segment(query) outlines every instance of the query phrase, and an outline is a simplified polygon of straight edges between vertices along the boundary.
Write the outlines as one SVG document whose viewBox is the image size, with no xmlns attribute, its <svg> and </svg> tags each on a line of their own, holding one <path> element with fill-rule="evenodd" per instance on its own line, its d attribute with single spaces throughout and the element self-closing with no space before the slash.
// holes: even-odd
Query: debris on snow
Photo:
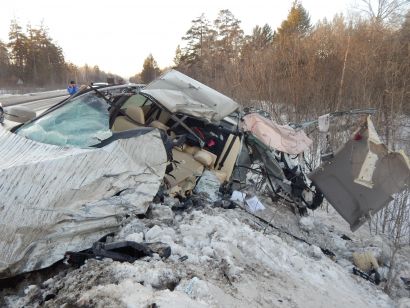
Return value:
<svg viewBox="0 0 410 308">
<path fill-rule="evenodd" d="M 12 302 L 20 305 L 40 303 L 49 293 L 56 296 L 47 299 L 47 307 L 56 307 L 63 304 L 76 305 L 95 305 L 125 307 L 156 304 L 166 307 L 225 307 L 229 306 L 242 307 L 256 306 L 261 307 L 272 307 L 280 305 L 298 307 L 320 307 L 326 297 L 326 306 L 339 307 L 353 306 L 358 307 L 390 307 L 394 304 L 381 290 L 365 281 L 352 275 L 350 271 L 330 259 L 325 257 L 317 245 L 310 245 L 291 239 L 288 235 L 255 223 L 254 216 L 240 209 L 230 209 L 216 208 L 208 204 L 202 208 L 176 214 L 171 226 L 167 221 L 161 222 L 157 219 L 157 225 L 151 226 L 151 220 L 147 218 L 130 220 L 122 229 L 121 236 L 126 237 L 137 232 L 144 232 L 146 241 L 159 241 L 169 244 L 172 252 L 168 259 L 157 258 L 155 255 L 137 260 L 133 263 L 121 263 L 107 259 L 101 260 L 89 260 L 81 267 L 70 272 L 64 276 L 56 276 L 48 284 L 42 284 L 38 291 L 29 293 Z M 299 236 L 303 236 L 305 230 L 299 230 L 298 222 L 293 215 L 286 211 L 276 211 L 275 224 L 286 226 Z M 320 226 L 313 229 L 310 234 L 315 242 L 331 233 L 325 228 Z M 165 213 L 159 209 L 167 206 L 157 203 L 158 211 Z"/>
<path fill-rule="evenodd" d="M 255 212 L 264 210 L 265 208 L 264 206 L 259 200 L 256 196 L 253 196 L 253 197 L 246 199 L 247 210 L 251 212 L 251 213 L 255 213 Z"/>
<path fill-rule="evenodd" d="M 220 182 L 218 178 L 215 174 L 214 172 L 206 170 L 207 171 L 204 171 L 195 188 L 194 192 L 200 195 L 203 195 L 208 201 L 213 202 L 217 201 L 220 197 L 219 196 L 219 192 Z"/>
<path fill-rule="evenodd" d="M 243 202 L 241 203 L 245 202 L 246 193 L 238 191 L 234 190 L 236 191 L 233 191 L 230 199 L 232 201 Z"/>
</svg>

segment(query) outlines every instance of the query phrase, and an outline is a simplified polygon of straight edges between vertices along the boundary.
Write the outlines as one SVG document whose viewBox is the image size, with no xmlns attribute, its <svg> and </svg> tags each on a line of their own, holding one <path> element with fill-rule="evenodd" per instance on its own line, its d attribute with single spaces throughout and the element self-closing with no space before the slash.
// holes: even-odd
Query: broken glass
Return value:
<svg viewBox="0 0 410 308">
<path fill-rule="evenodd" d="M 16 133 L 32 140 L 44 143 L 62 146 L 77 147 L 83 148 L 92 146 L 110 137 L 112 133 L 109 128 L 109 104 L 95 93 L 86 93 L 75 98 L 59 108 L 52 111 L 32 122 L 24 125 L 18 129 Z"/>
</svg>

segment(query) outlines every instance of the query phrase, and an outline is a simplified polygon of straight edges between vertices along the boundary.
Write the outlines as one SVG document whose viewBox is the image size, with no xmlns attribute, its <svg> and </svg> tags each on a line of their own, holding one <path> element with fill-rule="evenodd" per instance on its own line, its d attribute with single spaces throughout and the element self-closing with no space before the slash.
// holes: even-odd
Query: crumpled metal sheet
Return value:
<svg viewBox="0 0 410 308">
<path fill-rule="evenodd" d="M 179 112 L 212 122 L 221 120 L 239 108 L 239 105 L 234 100 L 199 82 L 175 70 L 170 70 L 146 86 L 141 92 L 149 95 L 153 97 L 173 114 Z"/>
<path fill-rule="evenodd" d="M 334 156 L 331 160 L 325 162 L 308 176 L 320 189 L 329 202 L 350 225 L 352 231 L 357 230 L 370 216 L 375 214 L 392 200 L 394 195 L 410 185 L 410 164 L 408 158 L 403 151 L 395 152 L 391 151 L 380 141 L 369 115 L 366 123 L 354 135 Z"/>
<path fill-rule="evenodd" d="M 137 137 L 117 140 L 101 148 L 89 149 L 68 148 L 39 143 L 9 132 L 0 127 L 0 279 L 24 272 L 46 267 L 63 258 L 65 252 L 69 250 L 76 251 L 87 248 L 104 235 L 116 230 L 124 214 L 136 214 L 145 213 L 149 202 L 157 192 L 165 173 L 167 157 L 163 142 L 157 129 Z"/>
</svg>

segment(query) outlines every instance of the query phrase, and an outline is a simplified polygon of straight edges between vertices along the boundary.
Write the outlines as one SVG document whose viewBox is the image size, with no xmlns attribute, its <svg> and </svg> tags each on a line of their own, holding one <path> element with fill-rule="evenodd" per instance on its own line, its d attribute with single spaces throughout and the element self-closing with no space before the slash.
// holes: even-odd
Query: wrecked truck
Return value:
<svg viewBox="0 0 410 308">
<path fill-rule="evenodd" d="M 301 214 L 320 205 L 324 197 L 338 204 L 337 209 L 352 226 L 357 227 L 370 210 L 356 201 L 364 191 L 349 190 L 355 196 L 341 203 L 339 198 L 334 198 L 340 184 L 326 185 L 327 167 L 320 167 L 318 172 L 308 176 L 301 166 L 292 161 L 291 156 L 301 154 L 309 148 L 312 142 L 304 132 L 287 125 L 281 127 L 259 112 L 240 112 L 239 104 L 222 94 L 175 70 L 171 70 L 142 89 L 122 86 L 86 89 L 54 106 L 38 117 L 29 120 L 11 130 L 0 130 L 0 264 L 0 279 L 24 272 L 46 267 L 63 258 L 65 251 L 80 251 L 88 248 L 101 237 L 117 230 L 124 217 L 146 213 L 149 203 L 160 189 L 179 198 L 188 198 L 205 170 L 210 170 L 222 186 L 237 190 L 246 185 L 246 175 L 255 164 L 273 194 L 280 196 L 295 204 Z M 390 196 L 408 182 L 408 164 L 401 185 L 384 192 Z M 368 138 L 363 133 L 363 143 Z M 360 185 L 349 178 L 353 185 Z"/>
</svg>

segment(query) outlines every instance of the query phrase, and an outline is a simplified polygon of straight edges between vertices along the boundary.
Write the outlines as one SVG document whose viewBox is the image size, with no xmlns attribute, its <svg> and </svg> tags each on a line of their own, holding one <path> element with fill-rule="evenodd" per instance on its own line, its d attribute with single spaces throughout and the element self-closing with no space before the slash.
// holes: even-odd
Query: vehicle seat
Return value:
<svg viewBox="0 0 410 308">
<path fill-rule="evenodd" d="M 171 116 L 167 111 L 163 110 L 161 110 L 159 117 L 156 119 L 162 123 L 167 123 L 171 117 Z"/>
<path fill-rule="evenodd" d="M 201 163 L 197 162 L 190 154 L 180 151 L 176 148 L 173 148 L 172 152 L 173 154 L 173 159 L 177 162 L 174 166 L 174 168 L 169 175 L 165 175 L 165 179 L 166 178 L 170 188 L 177 186 L 184 187 L 181 192 L 183 193 L 188 190 L 191 190 L 195 187 L 196 181 L 195 179 L 202 174 L 204 167 Z M 188 183 L 183 183 L 188 180 Z"/>
<path fill-rule="evenodd" d="M 201 148 L 196 146 L 192 146 L 185 144 L 183 147 L 183 151 L 192 155 L 195 155 L 199 150 L 200 152 Z"/>
<path fill-rule="evenodd" d="M 152 127 L 153 127 L 166 131 L 170 128 L 169 127 L 159 121 L 155 120 L 153 121 L 148 125 Z"/>
<path fill-rule="evenodd" d="M 143 126 L 145 123 L 145 116 L 142 108 L 137 106 L 133 106 L 131 105 L 125 109 L 125 112 L 126 116 L 130 118 L 134 121 Z"/>
<path fill-rule="evenodd" d="M 145 123 L 145 116 L 143 111 L 141 107 L 135 106 L 129 106 L 123 112 L 127 115 L 122 116 L 122 115 L 117 117 L 114 122 L 112 128 L 112 130 L 117 132 L 120 131 L 124 131 L 137 128 L 138 127 L 143 127 Z"/>
<path fill-rule="evenodd" d="M 218 157 L 214 154 L 210 152 L 203 149 L 197 151 L 193 156 L 195 160 L 199 162 L 203 165 L 207 167 L 212 167 L 214 164 L 217 158 Z"/>
</svg>

